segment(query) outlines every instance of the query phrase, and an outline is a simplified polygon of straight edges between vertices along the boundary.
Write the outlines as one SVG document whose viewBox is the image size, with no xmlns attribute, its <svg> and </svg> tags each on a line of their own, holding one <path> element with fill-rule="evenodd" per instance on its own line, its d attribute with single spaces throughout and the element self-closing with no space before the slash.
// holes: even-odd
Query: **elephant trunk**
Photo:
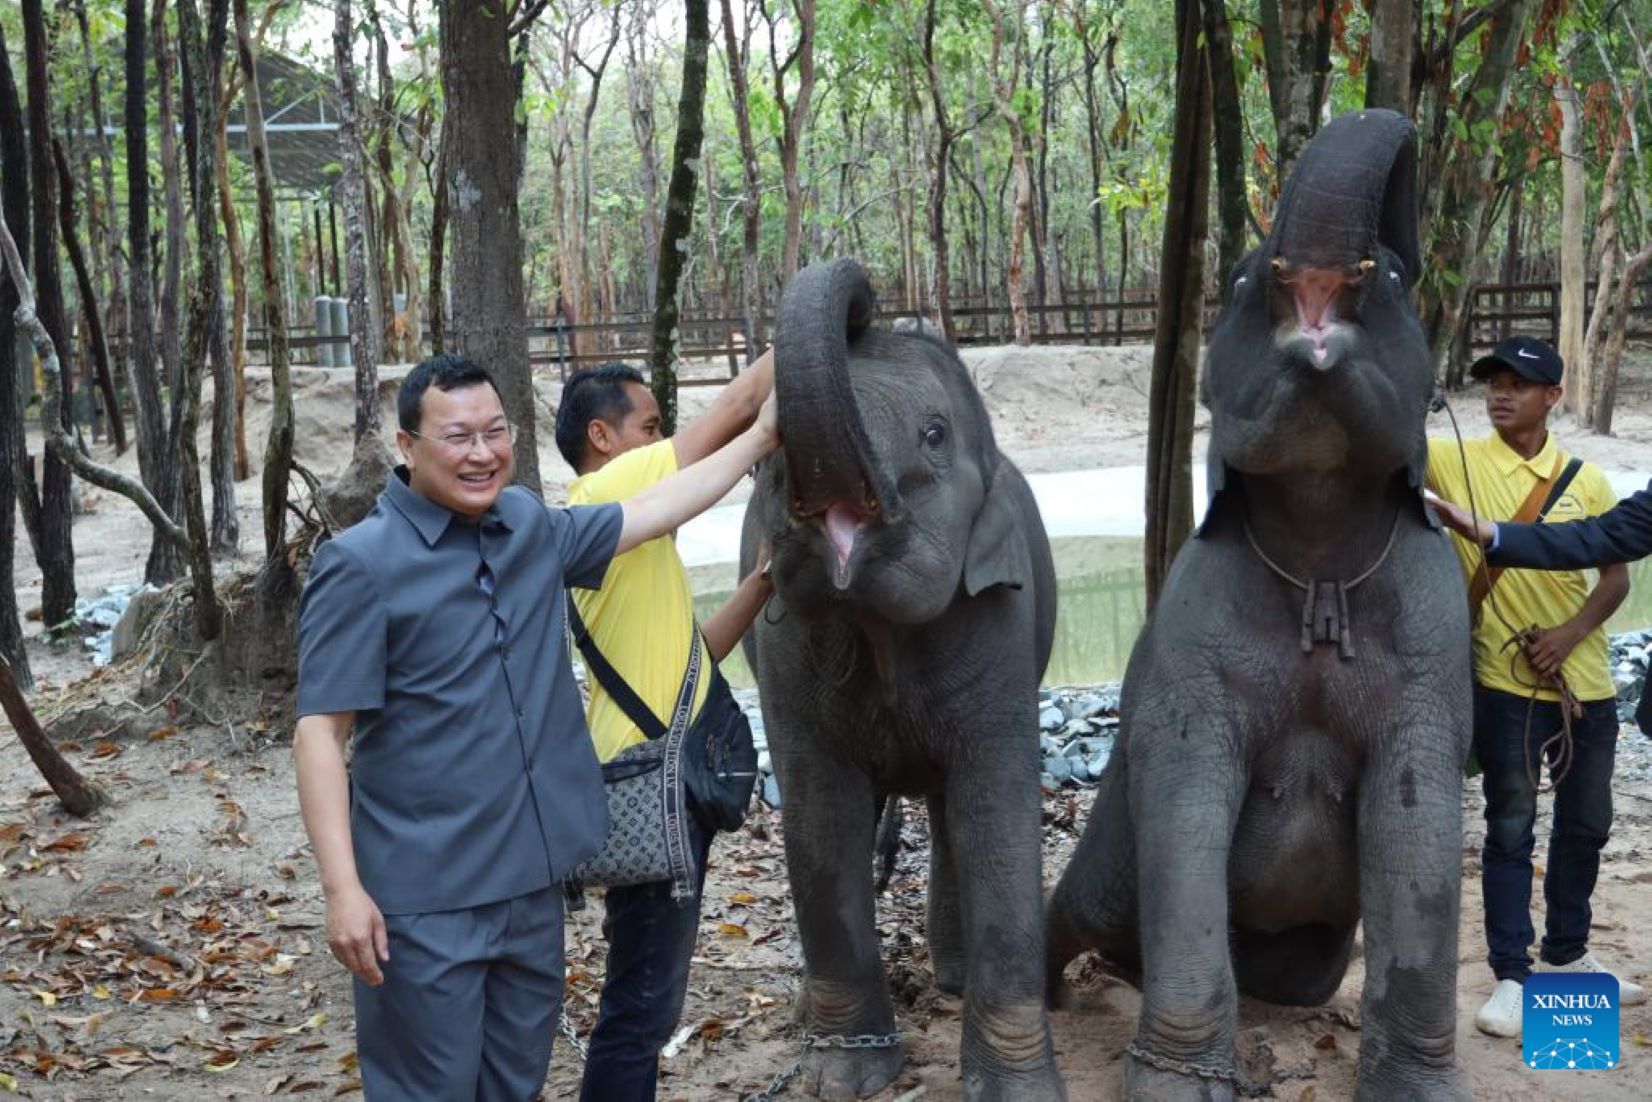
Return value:
<svg viewBox="0 0 1652 1102">
<path fill-rule="evenodd" d="M 1380 246 L 1396 256 L 1409 283 L 1419 276 L 1418 224 L 1414 177 L 1415 131 L 1409 120 L 1395 112 L 1375 109 L 1343 115 L 1325 126 L 1303 152 L 1281 196 L 1267 250 L 1275 269 L 1357 273 L 1361 262 L 1375 259 Z"/>
<path fill-rule="evenodd" d="M 798 273 L 785 292 L 778 317 L 775 341 L 775 383 L 792 514 L 821 524 L 836 549 L 843 575 L 858 532 L 869 522 L 890 520 L 899 514 L 899 498 L 892 480 L 880 467 L 854 396 L 848 369 L 848 348 L 862 337 L 872 319 L 875 301 L 867 275 L 856 261 L 846 259 L 811 265 Z"/>
</svg>

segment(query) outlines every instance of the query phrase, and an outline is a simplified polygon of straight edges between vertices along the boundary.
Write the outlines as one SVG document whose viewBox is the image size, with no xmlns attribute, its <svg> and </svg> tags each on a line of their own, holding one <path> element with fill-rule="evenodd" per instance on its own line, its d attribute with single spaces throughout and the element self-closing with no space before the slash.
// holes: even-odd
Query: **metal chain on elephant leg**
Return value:
<svg viewBox="0 0 1652 1102">
<path fill-rule="evenodd" d="M 588 1054 L 587 1044 L 581 1039 L 571 1021 L 564 1012 L 559 1015 L 558 1030 L 568 1041 L 582 1063 L 586 1061 Z"/>
<path fill-rule="evenodd" d="M 892 1048 L 901 1044 L 902 1036 L 898 1031 L 887 1034 L 838 1035 L 818 1035 L 805 1032 L 802 1043 L 802 1051 L 805 1056 L 810 1049 L 836 1048 L 845 1050 Z M 776 1074 L 766 1089 L 743 1098 L 743 1102 L 770 1102 L 782 1094 L 801 1073 L 803 1061 L 799 1060 L 785 1071 Z"/>
<path fill-rule="evenodd" d="M 1275 1074 L 1262 1083 L 1246 1080 L 1232 1064 L 1202 1064 L 1179 1060 L 1152 1052 L 1133 1040 L 1127 1047 L 1127 1054 L 1159 1070 L 1179 1075 L 1229 1083 L 1237 1096 L 1249 1098 L 1273 1097 L 1273 1087 L 1285 1081 L 1316 1078 L 1312 1067 L 1290 1069 Z"/>
</svg>

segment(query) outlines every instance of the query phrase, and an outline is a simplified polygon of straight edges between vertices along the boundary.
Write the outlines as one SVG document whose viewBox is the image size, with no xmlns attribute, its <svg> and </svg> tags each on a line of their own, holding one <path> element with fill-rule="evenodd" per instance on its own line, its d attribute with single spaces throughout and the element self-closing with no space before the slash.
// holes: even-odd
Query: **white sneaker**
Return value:
<svg viewBox="0 0 1652 1102">
<path fill-rule="evenodd" d="M 1491 1036 L 1510 1038 L 1518 1038 L 1522 1035 L 1523 986 L 1520 982 L 1512 980 L 1500 980 L 1491 996 L 1482 1007 L 1477 1015 L 1475 1023 L 1479 1030 Z"/>
<path fill-rule="evenodd" d="M 1605 967 L 1590 953 L 1586 952 L 1582 957 L 1565 965 L 1542 964 L 1541 969 L 1546 972 L 1569 973 L 1595 973 L 1613 975 L 1617 980 L 1619 987 L 1619 1006 L 1634 1006 L 1644 1004 L 1647 998 L 1645 990 L 1640 986 L 1617 975 Z"/>
</svg>

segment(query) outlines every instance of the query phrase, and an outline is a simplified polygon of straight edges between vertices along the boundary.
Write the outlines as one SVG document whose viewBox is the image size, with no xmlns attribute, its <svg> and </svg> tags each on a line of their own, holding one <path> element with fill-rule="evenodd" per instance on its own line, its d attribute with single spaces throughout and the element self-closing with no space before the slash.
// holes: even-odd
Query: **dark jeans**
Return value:
<svg viewBox="0 0 1652 1102">
<path fill-rule="evenodd" d="M 606 980 L 601 995 L 598 1020 L 591 1037 L 580 1094 L 581 1102 L 654 1102 L 660 1052 L 677 1026 L 685 997 L 690 963 L 696 940 L 707 857 L 712 836 L 691 816 L 690 837 L 699 878 L 694 900 L 683 904 L 673 903 L 669 881 L 607 890 L 603 931 L 608 944 Z"/>
<path fill-rule="evenodd" d="M 1482 858 L 1484 909 L 1490 964 L 1497 978 L 1524 982 L 1533 967 L 1528 951 L 1535 936 L 1530 913 L 1537 797 L 1527 776 L 1527 756 L 1535 764 L 1542 743 L 1561 728 L 1560 705 L 1488 689 L 1476 685 L 1474 692 L 1474 746 L 1483 771 L 1486 835 Z M 1584 703 L 1584 715 L 1573 719 L 1573 756 L 1571 766 L 1553 795 L 1553 820 L 1544 884 L 1546 928 L 1541 947 L 1541 959 L 1552 965 L 1568 964 L 1586 953 L 1591 919 L 1590 897 L 1597 879 L 1600 851 L 1609 836 L 1612 819 L 1611 781 L 1618 728 L 1615 700 Z M 1527 713 L 1532 708 L 1528 734 Z"/>
</svg>

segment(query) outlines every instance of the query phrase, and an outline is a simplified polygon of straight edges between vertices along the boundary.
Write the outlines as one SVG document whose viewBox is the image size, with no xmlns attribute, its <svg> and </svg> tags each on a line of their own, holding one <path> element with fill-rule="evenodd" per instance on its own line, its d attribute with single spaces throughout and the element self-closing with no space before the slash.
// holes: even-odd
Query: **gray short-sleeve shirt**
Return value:
<svg viewBox="0 0 1652 1102">
<path fill-rule="evenodd" d="M 367 517 L 317 550 L 301 604 L 298 715 L 355 711 L 350 825 L 362 885 L 386 914 L 424 913 L 479 905 L 535 891 L 560 881 L 600 845 L 607 827 L 601 778 L 566 652 L 564 586 L 599 587 L 623 525 L 619 505 L 551 509 L 522 487 L 509 487 L 479 522 L 468 522 L 411 490 L 399 468 Z"/>
</svg>

